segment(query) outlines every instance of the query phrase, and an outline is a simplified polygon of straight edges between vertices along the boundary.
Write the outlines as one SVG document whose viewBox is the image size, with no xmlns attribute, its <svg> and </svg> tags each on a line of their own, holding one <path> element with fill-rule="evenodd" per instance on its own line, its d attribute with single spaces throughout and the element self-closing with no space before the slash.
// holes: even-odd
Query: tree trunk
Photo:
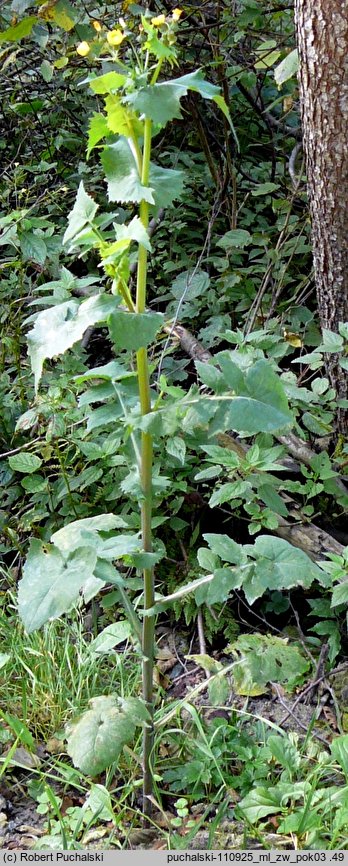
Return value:
<svg viewBox="0 0 348 866">
<path fill-rule="evenodd" d="M 307 168 L 307 177 L 312 227 L 312 242 L 317 296 L 321 326 L 337 333 L 339 322 L 348 321 L 348 0 L 295 0 L 295 16 L 299 57 L 299 79 L 304 146 Z M 338 364 L 337 356 L 329 354 L 326 358 L 326 373 L 339 398 L 348 398 L 347 375 Z M 337 429 L 343 433 L 346 426 L 347 413 L 339 410 Z"/>
</svg>

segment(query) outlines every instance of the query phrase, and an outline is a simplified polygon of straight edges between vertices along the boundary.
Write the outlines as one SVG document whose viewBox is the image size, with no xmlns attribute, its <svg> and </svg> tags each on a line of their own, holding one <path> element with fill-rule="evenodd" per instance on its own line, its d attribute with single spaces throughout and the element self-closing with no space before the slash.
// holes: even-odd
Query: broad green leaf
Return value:
<svg viewBox="0 0 348 866">
<path fill-rule="evenodd" d="M 250 483 L 239 479 L 238 481 L 225 483 L 215 490 L 211 496 L 209 502 L 209 507 L 214 508 L 227 502 L 231 503 L 233 506 L 233 501 L 240 497 L 249 500 L 252 496 L 252 487 Z"/>
<path fill-rule="evenodd" d="M 73 209 L 68 216 L 68 225 L 63 238 L 63 243 L 65 244 L 73 239 L 76 235 L 80 233 L 84 227 L 92 222 L 98 208 L 98 204 L 96 204 L 92 197 L 86 193 L 83 182 L 81 180 Z"/>
<path fill-rule="evenodd" d="M 229 231 L 217 242 L 217 246 L 227 250 L 235 248 L 243 248 L 251 243 L 252 238 L 249 232 L 243 229 L 234 229 Z"/>
<path fill-rule="evenodd" d="M 181 300 L 182 297 L 186 302 L 197 297 L 202 297 L 209 287 L 210 283 L 210 279 L 208 273 L 203 270 L 190 269 L 181 273 L 173 280 L 171 287 L 171 292 L 176 299 Z"/>
<path fill-rule="evenodd" d="M 20 245 L 23 259 L 27 261 L 33 261 L 43 266 L 47 256 L 47 247 L 43 238 L 29 231 L 19 233 Z"/>
<path fill-rule="evenodd" d="M 122 240 L 126 239 L 131 241 L 135 241 L 146 248 L 151 253 L 151 246 L 149 236 L 142 222 L 138 216 L 134 216 L 128 225 L 126 224 L 113 223 L 117 239 Z"/>
<path fill-rule="evenodd" d="M 70 3 L 65 0 L 58 0 L 51 8 L 51 15 L 50 15 L 57 26 L 68 32 L 73 29 L 75 22 L 76 17 L 76 13 L 74 9 Z"/>
<path fill-rule="evenodd" d="M 27 491 L 31 493 L 35 493 L 43 491 L 47 488 L 47 481 L 42 475 L 38 474 L 35 474 L 26 476 L 21 480 L 21 484 L 23 488 Z"/>
<path fill-rule="evenodd" d="M 112 133 L 127 137 L 130 133 L 130 114 L 129 109 L 123 105 L 119 97 L 115 94 L 105 97 L 105 108 L 107 116 L 106 119 L 108 128 Z"/>
<path fill-rule="evenodd" d="M 287 640 L 271 635 L 251 634 L 249 635 L 241 635 L 231 646 L 231 650 L 234 656 L 240 659 L 233 668 L 234 686 L 238 694 L 248 696 L 256 696 L 264 693 L 271 682 L 277 682 L 291 689 L 298 683 L 298 678 L 309 669 L 309 659 L 303 657 L 299 649 L 295 646 L 288 644 Z"/>
<path fill-rule="evenodd" d="M 332 592 L 331 602 L 331 606 L 335 607 L 342 604 L 347 604 L 348 600 L 348 579 L 335 585 Z"/>
<path fill-rule="evenodd" d="M 168 439 L 166 443 L 166 452 L 178 460 L 181 465 L 185 465 L 186 445 L 184 439 L 176 436 Z"/>
<path fill-rule="evenodd" d="M 37 16 L 29 16 L 18 23 L 8 28 L 7 30 L 0 32 L 0 44 L 6 42 L 19 42 L 23 38 L 27 36 L 31 33 L 33 27 L 37 22 Z"/>
<path fill-rule="evenodd" d="M 183 171 L 161 167 L 150 163 L 150 185 L 153 191 L 154 201 L 156 208 L 167 208 L 175 199 L 180 199 L 184 188 L 185 176 Z"/>
<path fill-rule="evenodd" d="M 272 788 L 260 787 L 255 788 L 245 797 L 238 803 L 238 810 L 249 823 L 254 824 L 268 815 L 277 813 L 282 811 L 282 792 L 278 786 Z"/>
<path fill-rule="evenodd" d="M 274 64 L 279 58 L 281 54 L 281 50 L 272 50 L 276 48 L 276 40 L 269 40 L 262 43 L 255 49 L 257 57 L 258 58 L 254 65 L 256 69 L 261 69 L 265 70 Z"/>
<path fill-rule="evenodd" d="M 26 562 L 23 571 L 23 577 L 19 583 L 18 600 L 19 615 L 28 634 L 39 628 L 50 619 L 55 618 L 69 611 L 78 598 L 80 590 L 88 578 L 92 577 L 97 558 L 96 553 L 91 547 L 79 547 L 65 559 L 59 549 L 51 545 L 46 545 L 34 538 L 31 543 Z"/>
<path fill-rule="evenodd" d="M 252 579 L 247 579 L 243 585 L 243 589 L 250 605 L 267 591 L 287 589 L 297 586 L 310 587 L 314 580 L 321 582 L 323 572 L 304 552 L 283 539 L 265 535 L 260 535 L 256 540 L 254 545 L 245 545 L 244 550 L 256 560 L 255 573 Z"/>
<path fill-rule="evenodd" d="M 274 75 L 276 83 L 279 87 L 289 79 L 296 75 L 298 68 L 298 54 L 297 49 L 295 49 L 289 53 L 274 70 Z"/>
<path fill-rule="evenodd" d="M 131 627 L 129 621 L 119 621 L 104 628 L 92 642 L 90 643 L 89 648 L 92 654 L 97 655 L 108 653 L 116 646 L 126 641 L 132 633 Z"/>
<path fill-rule="evenodd" d="M 98 818 L 98 821 L 110 821 L 115 822 L 115 814 L 112 807 L 111 796 L 107 789 L 102 784 L 93 784 L 91 787 L 88 795 L 84 802 L 82 809 L 85 812 L 91 811 L 93 815 Z"/>
<path fill-rule="evenodd" d="M 267 195 L 279 189 L 279 185 L 272 182 L 259 183 L 251 192 L 251 196 L 255 197 Z"/>
<path fill-rule="evenodd" d="M 26 475 L 29 474 L 34 473 L 41 467 L 42 463 L 42 459 L 35 454 L 30 453 L 26 451 L 23 451 L 15 455 L 10 456 L 8 460 L 10 467 L 15 471 L 20 472 Z"/>
<path fill-rule="evenodd" d="M 66 553 L 81 545 L 81 532 L 90 533 L 93 535 L 101 531 L 109 531 L 115 528 L 123 528 L 126 524 L 122 518 L 113 514 L 102 514 L 95 516 L 75 521 L 63 527 L 51 536 L 51 541 L 60 548 L 61 551 Z"/>
<path fill-rule="evenodd" d="M 222 603 L 226 601 L 233 590 L 240 589 L 247 574 L 251 571 L 253 567 L 249 565 L 243 565 L 230 568 L 219 568 L 215 569 L 213 579 L 208 582 L 202 584 L 195 592 L 195 599 L 198 606 L 203 604 L 212 605 L 216 603 Z"/>
<path fill-rule="evenodd" d="M 344 339 L 341 335 L 329 330 L 324 328 L 322 332 L 323 339 L 323 343 L 317 349 L 323 351 L 326 353 L 336 353 L 342 351 L 344 346 Z"/>
<path fill-rule="evenodd" d="M 118 310 L 109 317 L 108 322 L 111 338 L 116 348 L 120 349 L 137 350 L 150 344 L 154 341 L 156 335 L 163 323 L 163 314 L 157 313 L 150 313 L 140 314 L 123 311 Z"/>
<path fill-rule="evenodd" d="M 48 60 L 44 59 L 41 64 L 40 67 L 40 72 L 45 82 L 49 83 L 52 80 L 54 72 L 54 68 L 53 66 Z"/>
<path fill-rule="evenodd" d="M 139 203 L 144 200 L 151 204 L 155 203 L 153 192 L 153 188 L 142 186 L 137 164 L 125 138 L 120 138 L 118 141 L 105 147 L 102 154 L 101 159 L 108 185 L 108 197 L 110 201 L 127 202 Z"/>
<path fill-rule="evenodd" d="M 68 753 L 74 763 L 82 772 L 94 777 L 100 774 L 109 766 L 117 761 L 124 745 L 132 740 L 137 726 L 142 724 L 149 718 L 144 705 L 140 699 L 132 698 L 125 700 L 112 696 L 100 696 L 90 700 L 90 708 L 77 719 L 67 726 Z"/>
<path fill-rule="evenodd" d="M 94 113 L 89 122 L 87 154 L 87 160 L 90 154 L 93 149 L 99 142 L 110 134 L 110 132 L 105 115 L 98 113 Z"/>
<path fill-rule="evenodd" d="M 94 78 L 90 78 L 89 81 L 90 86 L 94 93 L 99 94 L 109 94 L 115 92 L 123 86 L 127 80 L 125 75 L 118 73 L 114 71 L 110 71 L 100 76 Z"/>
<path fill-rule="evenodd" d="M 210 462 L 224 466 L 230 469 L 233 469 L 239 466 L 241 461 L 239 456 L 233 451 L 225 447 L 217 446 L 211 445 L 213 446 L 202 446 L 202 450 L 208 455 L 206 459 Z"/>
<path fill-rule="evenodd" d="M 267 741 L 267 745 L 276 761 L 292 775 L 296 770 L 300 768 L 302 759 L 300 753 L 287 735 L 271 735 Z"/>
<path fill-rule="evenodd" d="M 226 430 L 231 430 L 253 434 L 261 432 L 270 433 L 288 426 L 293 423 L 293 416 L 289 410 L 285 391 L 279 377 L 272 369 L 268 361 L 262 359 L 256 362 L 249 368 L 244 377 L 239 369 L 228 357 L 228 353 L 218 353 L 217 358 L 223 370 L 227 387 L 231 388 L 237 395 L 228 402 L 221 402 L 215 421 L 211 426 L 211 434 Z"/>
<path fill-rule="evenodd" d="M 114 309 L 117 303 L 114 297 L 110 295 L 102 294 L 86 299 L 81 303 L 74 299 L 68 301 L 40 312 L 36 318 L 33 329 L 28 333 L 28 349 L 32 367 L 35 377 L 35 385 L 37 389 L 42 373 L 44 359 L 50 359 L 63 353 L 81 339 L 87 328 L 99 322 L 105 321 Z"/>
<path fill-rule="evenodd" d="M 228 535 L 224 535 L 207 533 L 203 535 L 204 540 L 207 542 L 212 552 L 220 557 L 222 561 L 240 565 L 246 562 L 246 557 L 242 546 L 231 539 Z"/>
<path fill-rule="evenodd" d="M 172 119 L 182 117 L 180 103 L 181 98 L 187 95 L 188 90 L 198 92 L 204 99 L 215 99 L 219 94 L 219 88 L 206 80 L 201 70 L 196 71 L 172 80 L 146 86 L 138 90 L 128 98 L 135 110 L 149 118 L 157 125 L 164 126 Z"/>
</svg>

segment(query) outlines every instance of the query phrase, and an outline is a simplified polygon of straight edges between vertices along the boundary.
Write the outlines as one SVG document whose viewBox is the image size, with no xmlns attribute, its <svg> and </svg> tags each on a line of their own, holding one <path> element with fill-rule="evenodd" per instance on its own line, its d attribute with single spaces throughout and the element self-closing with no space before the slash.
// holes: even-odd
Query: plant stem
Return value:
<svg viewBox="0 0 348 866">
<path fill-rule="evenodd" d="M 153 615 L 144 617 L 142 639 L 142 674 L 143 698 L 149 713 L 149 720 L 144 724 L 143 745 L 143 810 L 145 817 L 151 814 L 151 798 L 153 787 L 153 773 L 151 765 L 151 759 L 153 747 L 153 672 L 154 650 L 154 631 L 155 619 Z M 141 505 L 141 522 L 142 547 L 145 553 L 152 553 L 152 531 L 151 527 L 152 507 L 152 460 L 153 446 L 151 434 L 143 432 L 141 438 L 141 483 L 143 498 Z M 151 412 L 151 398 L 147 350 L 144 346 L 137 351 L 137 371 L 140 403 L 142 416 Z M 146 303 L 147 269 L 147 250 L 140 245 L 138 259 L 136 301 L 136 310 L 138 314 L 144 314 Z M 152 125 L 150 120 L 146 120 L 144 126 L 144 139 L 141 180 L 144 187 L 149 185 Z M 154 607 L 154 574 L 152 568 L 145 568 L 143 572 L 144 588 L 144 610 Z M 140 219 L 147 230 L 149 219 L 149 204 L 143 200 L 140 205 Z"/>
</svg>

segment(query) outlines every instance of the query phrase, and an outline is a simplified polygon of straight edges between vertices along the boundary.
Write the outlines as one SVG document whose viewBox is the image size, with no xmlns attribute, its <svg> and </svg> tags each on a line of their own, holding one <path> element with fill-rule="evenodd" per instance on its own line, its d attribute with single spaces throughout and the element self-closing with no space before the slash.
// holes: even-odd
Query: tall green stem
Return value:
<svg viewBox="0 0 348 866">
<path fill-rule="evenodd" d="M 144 725 L 143 746 L 143 812 L 148 817 L 151 812 L 151 797 L 153 786 L 153 776 L 151 762 L 153 746 L 153 674 L 154 652 L 154 616 L 145 616 L 143 623 L 142 646 L 142 670 L 143 698 L 149 713 L 149 722 Z M 142 432 L 141 441 L 141 483 L 143 498 L 141 506 L 141 521 L 142 547 L 145 552 L 152 553 L 152 532 L 151 528 L 152 506 L 152 462 L 153 446 L 151 434 Z M 150 384 L 147 352 L 146 348 L 140 348 L 137 353 L 137 371 L 141 413 L 146 416 L 151 410 Z M 137 275 L 136 310 L 138 314 L 144 314 L 146 303 L 147 269 L 147 250 L 141 245 L 139 251 Z M 151 121 L 146 119 L 144 127 L 144 139 L 141 181 L 144 186 L 148 186 L 149 182 L 152 127 Z M 144 586 L 144 611 L 154 607 L 154 574 L 152 568 L 145 568 L 143 572 Z M 143 200 L 140 205 L 140 217 L 144 226 L 148 228 L 149 216 L 149 205 Z"/>
</svg>

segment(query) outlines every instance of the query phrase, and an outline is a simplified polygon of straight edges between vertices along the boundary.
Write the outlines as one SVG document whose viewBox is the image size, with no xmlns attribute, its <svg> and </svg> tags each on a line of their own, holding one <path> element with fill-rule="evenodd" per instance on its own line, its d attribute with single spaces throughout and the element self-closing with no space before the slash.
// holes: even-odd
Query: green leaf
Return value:
<svg viewBox="0 0 348 866">
<path fill-rule="evenodd" d="M 82 809 L 87 812 L 90 810 L 94 816 L 98 818 L 98 821 L 110 821 L 115 822 L 115 814 L 112 807 L 111 796 L 107 789 L 102 784 L 93 784 L 88 795 L 84 802 Z"/>
<path fill-rule="evenodd" d="M 157 313 L 148 313 L 140 314 L 123 311 L 118 310 L 109 317 L 108 322 L 111 338 L 116 348 L 120 349 L 137 350 L 150 344 L 154 341 L 156 335 L 163 323 L 163 314 Z"/>
<path fill-rule="evenodd" d="M 348 600 L 348 580 L 340 582 L 336 585 L 333 589 L 331 600 L 331 606 L 335 607 L 342 604 L 347 604 Z"/>
<path fill-rule="evenodd" d="M 156 208 L 164 208 L 169 206 L 175 199 L 180 199 L 183 191 L 185 176 L 183 171 L 160 167 L 150 162 L 150 185 L 153 191 Z"/>
<path fill-rule="evenodd" d="M 219 88 L 206 80 L 201 70 L 196 71 L 172 80 L 146 86 L 138 90 L 128 98 L 130 102 L 137 112 L 153 120 L 156 125 L 164 126 L 172 119 L 182 117 L 180 104 L 180 100 L 190 91 L 198 92 L 204 99 L 215 99 L 219 94 Z"/>
<path fill-rule="evenodd" d="M 23 451 L 15 455 L 10 456 L 8 461 L 11 468 L 15 471 L 27 474 L 35 473 L 42 465 L 42 459 L 37 456 L 37 455 Z"/>
<path fill-rule="evenodd" d="M 149 718 L 146 709 L 141 699 L 131 698 L 124 700 L 115 696 L 99 696 L 90 701 L 90 709 L 67 726 L 68 753 L 74 763 L 82 772 L 94 777 L 100 774 L 109 766 L 117 761 L 124 745 L 132 740 L 137 726 L 142 724 Z"/>
<path fill-rule="evenodd" d="M 244 592 L 250 605 L 267 591 L 287 589 L 297 586 L 310 587 L 314 580 L 321 581 L 323 572 L 304 552 L 283 539 L 265 535 L 261 535 L 256 540 L 254 545 L 244 545 L 244 550 L 256 560 L 255 574 L 252 580 L 246 580 L 243 585 Z"/>
<path fill-rule="evenodd" d="M 79 234 L 86 225 L 91 223 L 98 209 L 98 204 L 96 204 L 92 197 L 86 193 L 82 180 L 79 186 L 75 203 L 73 208 L 68 217 L 68 225 L 63 238 L 63 243 L 65 244 Z"/>
<path fill-rule="evenodd" d="M 280 188 L 279 185 L 272 182 L 259 183 L 256 188 L 251 191 L 251 196 L 256 197 L 270 194 L 271 193 Z"/>
<path fill-rule="evenodd" d="M 301 756 L 295 745 L 290 740 L 287 735 L 282 736 L 278 735 L 271 735 L 267 741 L 267 745 L 276 761 L 285 769 L 287 769 L 291 776 L 292 776 L 294 772 L 300 768 L 301 764 Z"/>
<path fill-rule="evenodd" d="M 204 540 L 207 542 L 212 552 L 220 557 L 222 561 L 237 564 L 242 564 L 246 562 L 246 557 L 242 546 L 233 541 L 228 535 L 224 535 L 207 533 L 203 535 Z"/>
<path fill-rule="evenodd" d="M 47 60 L 45 60 L 47 59 L 43 60 L 40 66 L 40 72 L 45 82 L 49 83 L 52 80 L 54 72 L 54 68 L 52 64 Z"/>
<path fill-rule="evenodd" d="M 238 694 L 248 696 L 256 696 L 264 693 L 271 682 L 276 682 L 291 688 L 297 684 L 299 675 L 305 674 L 309 667 L 309 661 L 303 657 L 297 646 L 289 645 L 287 640 L 269 635 L 252 634 L 240 636 L 231 646 L 231 650 L 236 657 L 240 656 L 240 660 L 236 664 L 233 669 L 234 686 Z"/>
<path fill-rule="evenodd" d="M 122 240 L 127 239 L 131 241 L 135 241 L 146 248 L 151 253 L 151 246 L 149 236 L 142 222 L 138 216 L 135 216 L 128 225 L 115 223 L 113 224 L 115 229 L 116 236 L 118 240 Z"/>
<path fill-rule="evenodd" d="M 236 392 L 237 396 L 231 399 L 230 404 L 222 405 L 215 424 L 211 429 L 212 433 L 218 431 L 219 420 L 221 430 L 231 430 L 253 434 L 261 432 L 270 433 L 294 423 L 293 417 L 289 409 L 285 391 L 279 377 L 272 369 L 268 361 L 262 359 L 256 362 L 249 368 L 244 376 L 228 357 L 229 353 L 218 353 L 217 359 L 223 369 L 226 385 Z M 226 365 L 225 360 L 229 361 L 229 370 Z"/>
<path fill-rule="evenodd" d="M 110 131 L 108 126 L 106 117 L 100 113 L 94 113 L 89 122 L 87 154 L 87 160 L 91 152 L 99 142 L 110 134 Z"/>
<path fill-rule="evenodd" d="M 125 75 L 118 73 L 114 71 L 110 71 L 100 76 L 88 79 L 90 86 L 94 93 L 98 94 L 113 93 L 123 86 L 127 80 Z"/>
<path fill-rule="evenodd" d="M 297 74 L 298 66 L 298 54 L 297 49 L 295 49 L 289 53 L 274 70 L 274 75 L 276 83 L 279 87 L 288 80 Z"/>
<path fill-rule="evenodd" d="M 182 297 L 186 301 L 190 301 L 197 297 L 202 297 L 209 287 L 210 283 L 210 278 L 207 272 L 203 270 L 190 269 L 179 274 L 174 280 L 171 286 L 171 292 L 176 299 L 181 300 Z"/>
<path fill-rule="evenodd" d="M 268 815 L 277 813 L 282 811 L 282 792 L 277 785 L 275 788 L 258 787 L 254 788 L 250 793 L 239 802 L 238 809 L 249 823 L 254 824 Z"/>
<path fill-rule="evenodd" d="M 61 528 L 51 536 L 51 540 L 60 550 L 65 556 L 78 547 L 83 545 L 95 547 L 99 556 L 103 553 L 110 539 L 105 543 L 99 536 L 99 532 L 108 532 L 115 528 L 124 528 L 126 525 L 122 517 L 111 514 L 102 514 L 89 518 L 85 518 L 73 522 Z M 128 540 L 136 538 L 138 536 L 120 536 L 123 553 L 127 553 L 139 548 L 140 544 L 139 539 L 136 546 L 128 544 Z M 117 536 L 112 536 L 112 543 L 119 552 L 120 545 Z"/>
<path fill-rule="evenodd" d="M 52 545 L 45 545 L 37 539 L 32 539 L 29 552 L 23 571 L 23 577 L 19 584 L 18 599 L 18 611 L 26 630 L 29 634 L 39 628 L 50 619 L 55 618 L 69 611 L 78 598 L 79 592 L 85 583 L 93 574 L 97 559 L 96 552 L 90 547 L 80 547 L 75 550 L 65 559 L 60 551 Z"/>
<path fill-rule="evenodd" d="M 251 484 L 247 481 L 239 480 L 240 481 L 226 483 L 222 485 L 214 491 L 209 500 L 209 507 L 214 508 L 227 502 L 231 503 L 233 506 L 233 501 L 241 497 L 241 498 L 250 499 L 252 492 Z"/>
<path fill-rule="evenodd" d="M 142 186 L 137 164 L 125 138 L 120 138 L 117 142 L 106 146 L 103 151 L 101 159 L 108 185 L 108 197 L 110 201 L 127 202 L 139 203 L 144 200 L 151 204 L 155 203 L 153 192 L 153 188 Z"/>
<path fill-rule="evenodd" d="M 27 261 L 33 261 L 43 266 L 47 256 L 47 247 L 43 238 L 29 231 L 19 233 L 20 245 L 23 259 Z"/>
<path fill-rule="evenodd" d="M 342 351 L 344 344 L 344 340 L 341 335 L 329 330 L 324 328 L 322 332 L 323 338 L 323 343 L 317 349 L 323 351 L 326 353 L 336 353 Z"/>
<path fill-rule="evenodd" d="M 110 132 L 123 136 L 129 136 L 131 125 L 131 118 L 129 110 L 122 103 L 120 99 L 117 95 L 110 95 L 105 98 L 105 108 L 107 115 L 107 125 Z"/>
<path fill-rule="evenodd" d="M 176 437 L 170 438 L 166 441 L 166 452 L 178 460 L 181 465 L 185 465 L 186 445 L 184 439 L 180 437 L 174 436 Z"/>
<path fill-rule="evenodd" d="M 90 643 L 89 648 L 92 654 L 97 655 L 108 653 L 116 646 L 126 641 L 132 635 L 132 630 L 128 621 L 119 621 L 108 626 L 103 629 L 94 640 Z"/>
<path fill-rule="evenodd" d="M 99 322 L 105 321 L 115 308 L 117 302 L 112 295 L 102 294 L 86 299 L 81 303 L 74 299 L 44 310 L 37 315 L 33 329 L 28 334 L 28 349 L 32 367 L 35 377 L 35 386 L 37 390 L 42 373 L 44 359 L 50 359 L 63 353 L 81 339 L 87 328 Z"/>
<path fill-rule="evenodd" d="M 4 42 L 19 42 L 23 38 L 27 36 L 31 33 L 33 27 L 37 22 L 37 16 L 29 16 L 18 23 L 8 28 L 7 30 L 0 32 L 0 44 Z"/>
<path fill-rule="evenodd" d="M 330 746 L 332 755 L 335 761 L 339 764 L 348 780 L 348 734 L 344 734 L 335 738 Z"/>
<path fill-rule="evenodd" d="M 217 242 L 217 246 L 218 246 L 226 250 L 237 248 L 243 248 L 251 243 L 252 237 L 248 231 L 241 229 L 234 229 L 229 231 Z"/>
<path fill-rule="evenodd" d="M 31 493 L 41 492 L 47 488 L 47 482 L 45 478 L 41 475 L 37 474 L 33 474 L 24 477 L 21 482 L 22 487 L 27 491 Z"/>
</svg>

